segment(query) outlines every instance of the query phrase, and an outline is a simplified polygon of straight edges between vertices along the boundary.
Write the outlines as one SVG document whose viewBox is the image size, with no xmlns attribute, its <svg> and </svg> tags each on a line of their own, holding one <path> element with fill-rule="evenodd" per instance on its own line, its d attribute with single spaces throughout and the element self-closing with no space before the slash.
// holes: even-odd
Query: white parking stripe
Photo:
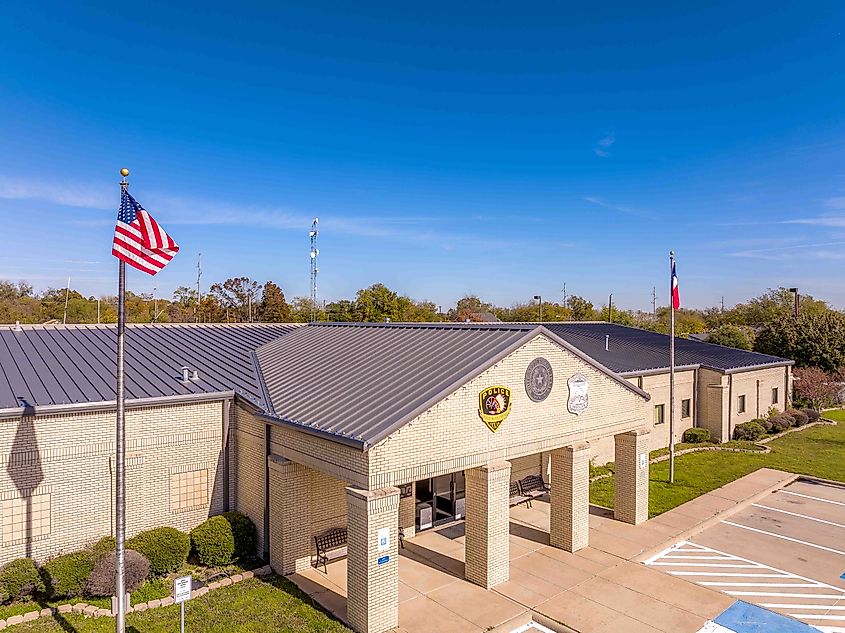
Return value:
<svg viewBox="0 0 845 633">
<path fill-rule="evenodd" d="M 837 550 L 805 541 L 755 528 L 735 523 L 724 519 L 721 523 L 727 525 L 759 533 L 773 537 L 797 543 L 818 549 L 845 556 L 845 551 Z"/>
<path fill-rule="evenodd" d="M 842 596 L 835 594 L 816 594 L 794 593 L 755 592 L 749 591 L 722 591 L 729 595 L 756 596 L 761 597 L 787 597 L 821 599 L 833 599 L 838 601 Z M 821 607 L 825 605 L 818 605 Z"/>
<path fill-rule="evenodd" d="M 814 614 L 788 613 L 788 615 L 794 618 L 799 619 L 824 620 L 836 620 L 845 621 L 845 616 L 822 615 Z"/>
<path fill-rule="evenodd" d="M 785 490 L 779 490 L 780 493 L 811 499 L 822 502 L 843 506 L 845 506 L 845 503 L 822 498 L 803 494 Z"/>
<path fill-rule="evenodd" d="M 722 586 L 745 587 L 760 587 L 783 588 L 813 588 L 819 586 L 814 583 L 764 583 L 742 582 L 729 582 L 707 581 L 701 581 L 696 583 L 705 586 Z"/>
<path fill-rule="evenodd" d="M 806 519 L 841 528 L 845 528 L 845 525 L 821 519 L 814 517 L 772 507 L 760 504 L 754 503 L 753 506 L 797 517 Z"/>
<path fill-rule="evenodd" d="M 845 606 L 814 605 L 791 604 L 775 603 L 762 603 L 760 606 L 771 608 L 800 609 L 805 609 L 816 610 L 820 609 L 827 610 L 845 610 Z"/>
<path fill-rule="evenodd" d="M 750 578 L 784 578 L 783 574 L 748 574 L 725 572 L 727 573 L 711 572 L 703 572 L 691 571 L 687 572 L 683 571 L 668 571 L 669 574 L 674 575 L 703 576 L 731 577 Z"/>
<path fill-rule="evenodd" d="M 757 565 L 745 564 L 730 564 L 726 563 L 722 564 L 718 563 L 702 563 L 696 562 L 692 563 L 676 562 L 655 562 L 651 565 L 660 566 L 674 566 L 697 567 L 726 568 L 757 568 Z"/>
</svg>

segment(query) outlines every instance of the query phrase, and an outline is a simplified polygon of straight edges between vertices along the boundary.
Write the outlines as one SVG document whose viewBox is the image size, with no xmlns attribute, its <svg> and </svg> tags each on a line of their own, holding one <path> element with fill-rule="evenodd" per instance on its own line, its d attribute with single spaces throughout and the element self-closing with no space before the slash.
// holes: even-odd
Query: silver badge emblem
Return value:
<svg viewBox="0 0 845 633">
<path fill-rule="evenodd" d="M 581 373 L 577 373 L 568 379 L 569 395 L 567 405 L 568 411 L 578 416 L 587 409 L 589 405 L 589 387 L 587 377 Z"/>
</svg>

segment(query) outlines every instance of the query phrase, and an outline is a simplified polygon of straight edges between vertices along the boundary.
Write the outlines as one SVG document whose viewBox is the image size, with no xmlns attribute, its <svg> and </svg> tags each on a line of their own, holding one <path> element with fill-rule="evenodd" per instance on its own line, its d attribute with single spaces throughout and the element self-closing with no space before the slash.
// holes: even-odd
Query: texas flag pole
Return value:
<svg viewBox="0 0 845 633">
<path fill-rule="evenodd" d="M 678 281 L 676 271 L 675 255 L 674 251 L 670 251 L 670 267 L 671 271 L 670 292 L 671 298 L 670 321 L 670 381 L 669 414 L 669 482 L 674 484 L 675 438 L 675 409 L 674 405 L 675 361 L 675 311 L 680 308 Z"/>
<path fill-rule="evenodd" d="M 125 391 L 124 385 L 125 295 L 126 264 L 154 276 L 168 263 L 180 248 L 129 193 L 127 179 L 130 170 L 122 167 L 121 198 L 114 235 L 112 254 L 119 259 L 116 391 L 116 403 L 115 500 L 115 539 L 116 543 L 115 580 L 115 599 L 113 603 L 117 633 L 125 633 L 125 619 L 128 600 L 125 591 L 125 526 L 126 522 L 125 477 Z"/>
</svg>

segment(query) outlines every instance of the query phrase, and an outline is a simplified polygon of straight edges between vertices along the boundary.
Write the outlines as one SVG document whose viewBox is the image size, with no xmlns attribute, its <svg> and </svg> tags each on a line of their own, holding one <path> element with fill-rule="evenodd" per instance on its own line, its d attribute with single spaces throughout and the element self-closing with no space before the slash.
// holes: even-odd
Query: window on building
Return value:
<svg viewBox="0 0 845 633">
<path fill-rule="evenodd" d="M 689 418 L 691 414 L 691 399 L 683 399 L 681 402 L 681 418 Z"/>
<path fill-rule="evenodd" d="M 778 391 L 779 391 L 777 387 L 773 388 L 772 389 L 771 402 L 774 406 L 774 404 L 778 404 L 779 400 L 779 395 Z"/>
<path fill-rule="evenodd" d="M 178 512 L 205 507 L 208 503 L 208 469 L 202 469 L 193 471 L 171 474 L 170 497 L 170 508 L 172 512 Z"/>
<path fill-rule="evenodd" d="M 41 494 L 28 497 L 19 497 L 2 501 L 2 538 L 4 546 L 28 542 L 48 537 L 51 531 L 51 503 L 50 494 Z"/>
<path fill-rule="evenodd" d="M 739 395 L 738 397 L 737 412 L 741 414 L 741 413 L 745 413 L 746 409 L 746 395 Z"/>
<path fill-rule="evenodd" d="M 659 404 L 654 407 L 654 424 L 656 425 L 663 424 L 665 420 L 664 414 L 665 412 L 665 404 Z"/>
</svg>

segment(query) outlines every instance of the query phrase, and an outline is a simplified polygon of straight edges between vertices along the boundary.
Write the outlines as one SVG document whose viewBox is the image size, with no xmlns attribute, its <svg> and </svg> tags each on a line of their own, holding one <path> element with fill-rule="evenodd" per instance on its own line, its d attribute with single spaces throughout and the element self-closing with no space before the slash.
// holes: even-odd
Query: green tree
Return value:
<svg viewBox="0 0 845 633">
<path fill-rule="evenodd" d="M 312 303 L 309 297 L 295 297 L 291 309 L 291 316 L 292 322 L 303 323 L 307 323 L 311 322 L 312 307 Z M 327 321 L 326 311 L 318 305 L 315 311 L 315 321 Z"/>
<path fill-rule="evenodd" d="M 461 322 L 469 321 L 474 322 L 481 322 L 490 320 L 488 315 L 494 314 L 494 309 L 492 305 L 481 301 L 476 295 L 466 295 L 457 302 L 454 309 L 450 309 L 447 315 L 449 320 Z"/>
<path fill-rule="evenodd" d="M 400 299 L 397 293 L 391 290 L 381 283 L 377 283 L 357 292 L 355 302 L 355 310 L 356 320 L 367 322 L 381 322 L 388 318 L 393 321 L 401 321 L 400 306 Z"/>
<path fill-rule="evenodd" d="M 794 315 L 794 295 L 787 288 L 781 287 L 777 289 L 771 289 L 759 296 L 751 299 L 745 303 L 739 304 L 729 311 L 726 322 L 754 326 L 760 326 L 783 317 Z M 814 299 L 811 295 L 804 295 L 799 297 L 799 310 L 801 314 L 823 314 L 831 311 L 826 302 Z"/>
<path fill-rule="evenodd" d="M 754 345 L 754 332 L 750 327 L 728 324 L 724 324 L 710 331 L 708 341 L 715 344 L 735 348 L 747 350 L 752 350 Z"/>
<path fill-rule="evenodd" d="M 845 314 L 828 310 L 823 312 L 803 312 L 797 319 L 793 316 L 782 316 L 764 325 L 758 333 L 755 345 L 756 351 L 779 356 L 794 360 L 799 367 L 817 367 L 826 372 L 834 372 L 845 366 Z"/>
<path fill-rule="evenodd" d="M 597 315 L 594 309 L 593 303 L 577 295 L 572 295 L 567 298 L 567 306 L 571 312 L 571 317 L 573 321 L 588 321 L 595 320 Z"/>
<path fill-rule="evenodd" d="M 610 322 L 617 324 L 631 326 L 635 325 L 635 320 L 632 314 L 628 311 L 619 309 L 614 305 L 612 316 L 609 312 L 608 306 L 604 306 L 601 311 L 600 320 Z"/>
<path fill-rule="evenodd" d="M 221 307 L 228 315 L 228 321 L 241 322 L 249 320 L 250 308 L 254 315 L 257 310 L 260 297 L 260 285 L 247 277 L 229 278 L 221 284 L 217 283 L 211 286 L 210 292 L 218 301 Z"/>
<path fill-rule="evenodd" d="M 354 302 L 346 299 L 328 303 L 325 308 L 327 319 L 334 322 L 350 322 L 355 320 L 355 306 Z"/>
<path fill-rule="evenodd" d="M 291 310 L 280 287 L 271 281 L 269 281 L 264 285 L 262 299 L 259 311 L 260 320 L 266 322 L 290 322 L 291 318 Z"/>
</svg>

